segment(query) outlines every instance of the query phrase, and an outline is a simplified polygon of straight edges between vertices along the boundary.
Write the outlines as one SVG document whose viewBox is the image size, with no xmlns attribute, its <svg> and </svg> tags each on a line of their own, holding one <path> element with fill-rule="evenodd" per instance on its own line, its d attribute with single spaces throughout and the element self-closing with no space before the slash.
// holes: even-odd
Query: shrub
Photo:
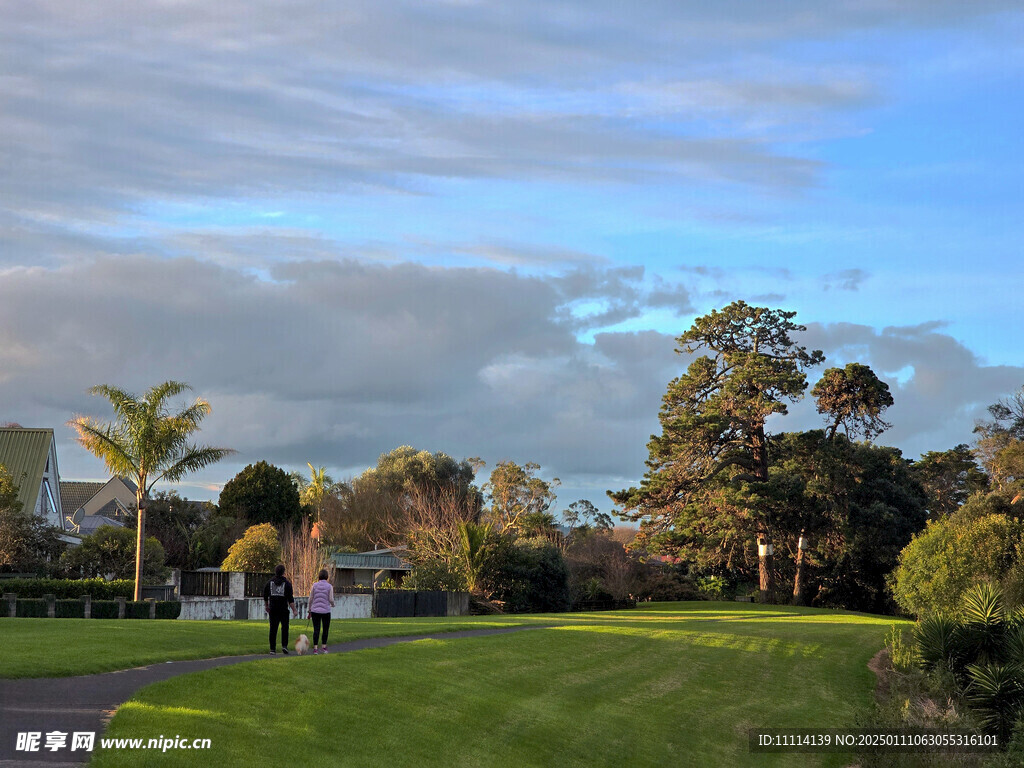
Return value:
<svg viewBox="0 0 1024 768">
<path fill-rule="evenodd" d="M 29 617 L 44 618 L 48 616 L 48 610 L 46 600 L 32 598 L 30 599 L 21 599 L 17 600 L 16 613 L 16 617 Z"/>
<path fill-rule="evenodd" d="M 158 601 L 156 604 L 156 618 L 161 619 L 170 620 L 177 619 L 180 615 L 182 606 L 181 602 L 175 601 Z"/>
<path fill-rule="evenodd" d="M 103 525 L 92 534 L 82 537 L 80 546 L 67 550 L 61 557 L 61 562 L 67 573 L 89 577 L 112 575 L 116 578 L 125 579 L 134 578 L 135 570 L 137 534 L 134 530 L 122 527 Z M 149 536 L 144 543 L 143 579 L 151 583 L 162 583 L 167 575 L 165 551 L 156 538 Z"/>
<path fill-rule="evenodd" d="M 252 526 L 230 547 L 227 557 L 221 565 L 221 571 L 252 572 L 272 572 L 281 559 L 281 550 L 277 530 L 269 522 Z"/>
<path fill-rule="evenodd" d="M 84 579 L 34 579 L 19 578 L 0 580 L 0 592 L 17 594 L 21 598 L 39 598 L 52 593 L 59 599 L 75 599 L 88 594 L 95 600 L 108 600 L 117 597 L 131 598 L 134 594 L 134 582 L 128 579 L 109 581 L 100 578 Z"/>
<path fill-rule="evenodd" d="M 57 618 L 84 618 L 84 602 L 80 599 L 58 599 L 55 603 L 55 614 Z"/>
<path fill-rule="evenodd" d="M 977 514 L 977 507 L 984 499 L 972 500 L 949 518 L 932 523 L 901 552 L 898 566 L 892 576 L 892 586 L 895 599 L 901 608 L 914 615 L 937 611 L 956 611 L 965 592 L 975 583 L 985 580 L 1000 581 L 1011 570 L 1024 533 L 1024 524 L 1004 514 Z"/>
<path fill-rule="evenodd" d="M 729 599 L 732 595 L 733 591 L 727 581 L 723 577 L 712 575 L 699 577 L 695 581 L 695 585 L 700 594 L 704 599 L 717 601 Z"/>
<path fill-rule="evenodd" d="M 538 612 L 567 610 L 570 604 L 567 566 L 560 550 L 544 538 L 516 540 L 508 536 L 497 536 L 488 542 L 478 581 L 484 592 L 493 600 L 503 602 L 505 612 Z"/>
<path fill-rule="evenodd" d="M 425 591 L 466 591 L 466 576 L 459 567 L 440 558 L 433 558 L 418 562 L 412 571 L 405 577 L 402 584 L 402 589 Z"/>
<path fill-rule="evenodd" d="M 150 615 L 150 604 L 145 601 L 127 601 L 125 607 L 125 618 L 130 619 L 148 619 Z"/>
<path fill-rule="evenodd" d="M 1021 654 L 1023 644 L 1020 632 L 1024 618 L 1020 613 L 1007 613 L 1004 608 L 1002 591 L 997 585 L 981 584 L 973 588 L 965 595 L 960 613 L 955 619 L 937 613 L 923 618 L 915 629 L 915 639 L 921 666 L 927 670 L 947 670 L 951 673 L 954 687 L 960 690 L 985 730 L 1000 736 L 1000 743 L 1005 744 L 1014 724 L 1024 710 L 1024 658 Z"/>
<path fill-rule="evenodd" d="M 117 619 L 119 613 L 118 602 L 111 600 L 93 600 L 91 604 L 91 617 L 95 619 Z"/>
<path fill-rule="evenodd" d="M 894 624 L 890 628 L 885 640 L 885 645 L 889 652 L 892 665 L 896 671 L 905 674 L 916 666 L 917 661 L 915 644 L 907 638 L 907 633 L 904 628 Z"/>
</svg>

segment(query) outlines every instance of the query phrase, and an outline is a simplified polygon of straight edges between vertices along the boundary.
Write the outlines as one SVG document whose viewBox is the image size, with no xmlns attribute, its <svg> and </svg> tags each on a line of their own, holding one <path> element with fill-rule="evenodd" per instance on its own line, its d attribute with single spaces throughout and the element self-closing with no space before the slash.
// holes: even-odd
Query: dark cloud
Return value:
<svg viewBox="0 0 1024 768">
<path fill-rule="evenodd" d="M 238 449 L 241 463 L 263 458 L 297 466 L 312 458 L 336 468 L 371 463 L 380 452 L 408 442 L 461 455 L 539 460 L 564 472 L 618 472 L 626 442 L 639 451 L 656 413 L 657 391 L 668 378 L 646 376 L 672 358 L 672 342 L 658 335 L 603 333 L 595 346 L 577 342 L 578 323 L 565 308 L 577 301 L 592 300 L 639 310 L 643 302 L 642 269 L 585 270 L 544 278 L 480 268 L 442 269 L 407 263 L 389 265 L 342 261 L 297 261 L 274 266 L 265 280 L 238 269 L 194 260 L 124 257 L 49 269 L 9 268 L 0 282 L 0 398 L 6 405 L 5 418 L 58 427 L 76 412 L 104 414 L 103 403 L 84 394 L 95 383 L 114 383 L 137 391 L 169 377 L 188 381 L 215 406 L 203 437 Z M 62 460 L 73 468 L 82 456 Z"/>
</svg>

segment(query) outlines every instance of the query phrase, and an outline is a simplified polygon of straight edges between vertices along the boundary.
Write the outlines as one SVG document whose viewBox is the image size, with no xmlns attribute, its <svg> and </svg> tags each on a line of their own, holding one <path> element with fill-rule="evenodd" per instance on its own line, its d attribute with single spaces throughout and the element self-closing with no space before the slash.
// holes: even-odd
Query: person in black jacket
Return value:
<svg viewBox="0 0 1024 768">
<path fill-rule="evenodd" d="M 278 564 L 275 569 L 275 575 L 264 587 L 264 595 L 265 606 L 269 619 L 270 631 L 269 638 L 271 655 L 276 653 L 277 631 L 279 624 L 281 629 L 282 652 L 288 655 L 289 610 L 294 613 L 294 601 L 292 583 L 284 577 L 285 569 L 284 564 Z"/>
</svg>

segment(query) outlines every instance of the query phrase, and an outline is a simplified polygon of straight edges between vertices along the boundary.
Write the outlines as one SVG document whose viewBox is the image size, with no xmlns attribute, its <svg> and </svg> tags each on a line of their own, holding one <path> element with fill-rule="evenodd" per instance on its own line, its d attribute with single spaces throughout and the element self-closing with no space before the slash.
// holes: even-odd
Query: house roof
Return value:
<svg viewBox="0 0 1024 768">
<path fill-rule="evenodd" d="M 60 490 L 62 506 L 66 514 L 72 514 L 82 507 L 100 491 L 107 484 L 103 482 L 73 481 L 60 481 Z"/>
<path fill-rule="evenodd" d="M 0 428 L 0 463 L 8 469 L 19 489 L 18 498 L 25 510 L 31 513 L 35 507 L 43 477 L 50 448 L 53 441 L 53 429 L 8 428 Z"/>
<path fill-rule="evenodd" d="M 93 533 L 102 526 L 124 527 L 123 523 L 100 515 L 85 515 L 79 524 L 79 529 L 78 534 L 82 536 L 89 535 Z"/>
<path fill-rule="evenodd" d="M 116 476 L 106 481 L 60 481 L 60 488 L 62 505 L 66 513 L 71 514 L 85 506 L 100 492 L 112 484 L 119 483 L 133 495 L 137 492 L 137 486 L 131 479 Z M 114 513 L 118 511 L 118 505 L 109 502 L 100 509 L 92 514 L 101 514 Z"/>
<path fill-rule="evenodd" d="M 411 571 L 410 565 L 394 555 L 389 553 L 336 553 L 330 556 L 335 568 L 346 569 L 396 570 Z"/>
</svg>

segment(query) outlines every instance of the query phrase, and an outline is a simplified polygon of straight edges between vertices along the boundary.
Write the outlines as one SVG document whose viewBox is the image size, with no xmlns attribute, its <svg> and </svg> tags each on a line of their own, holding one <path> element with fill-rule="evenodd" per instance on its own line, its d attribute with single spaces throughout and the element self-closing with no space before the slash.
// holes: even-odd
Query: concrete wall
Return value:
<svg viewBox="0 0 1024 768">
<path fill-rule="evenodd" d="M 186 620 L 234 620 L 236 616 L 236 603 L 244 602 L 243 610 L 250 619 L 266 620 L 267 616 L 262 598 L 248 598 L 243 601 L 227 598 L 186 597 L 182 601 L 182 609 L 179 618 Z M 333 619 L 371 618 L 373 594 L 335 594 L 336 604 L 331 613 Z M 296 618 L 303 620 L 308 619 L 307 606 L 309 597 L 295 597 Z"/>
</svg>

